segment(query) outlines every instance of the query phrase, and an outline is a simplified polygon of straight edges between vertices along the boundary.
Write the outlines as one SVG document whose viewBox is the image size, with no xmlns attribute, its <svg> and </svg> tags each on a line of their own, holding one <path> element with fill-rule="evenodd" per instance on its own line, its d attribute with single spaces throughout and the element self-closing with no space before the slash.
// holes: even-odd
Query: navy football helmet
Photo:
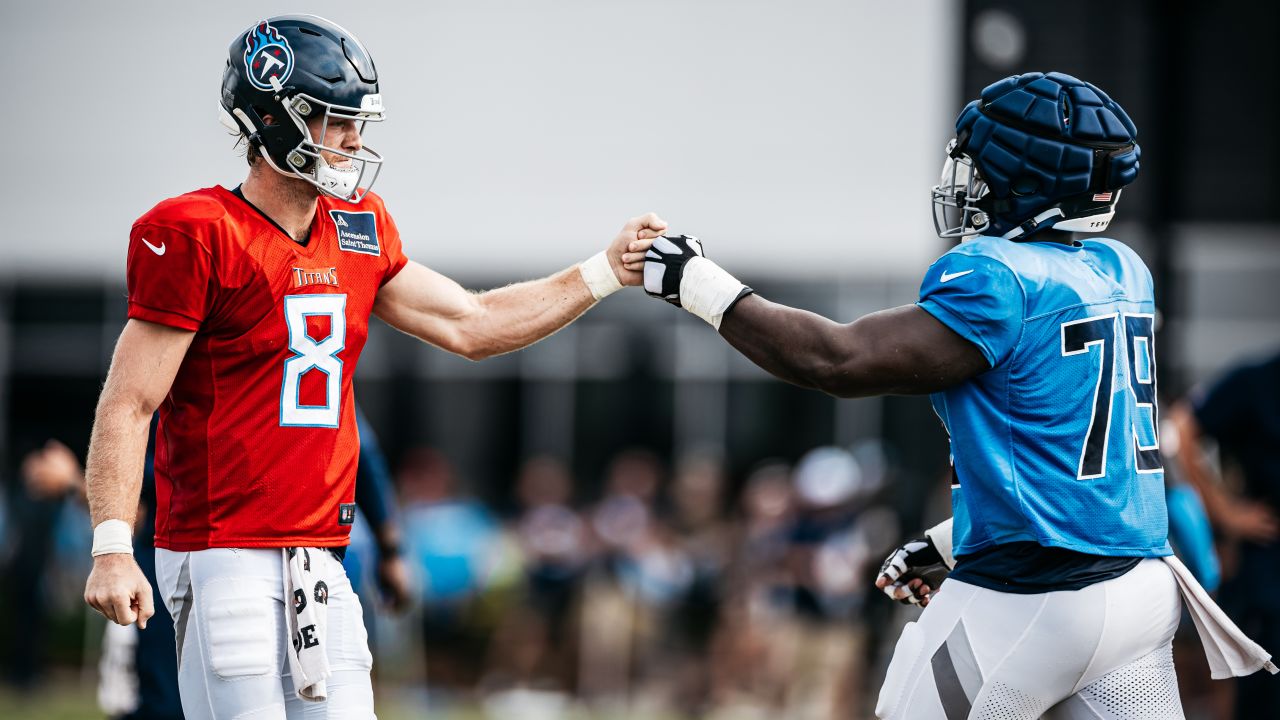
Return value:
<svg viewBox="0 0 1280 720">
<path fill-rule="evenodd" d="M 1046 228 L 1097 233 L 1106 229 L 1112 219 L 1122 188 L 1132 183 L 1138 174 L 1140 153 L 1136 127 L 1121 106 L 1094 85 L 1060 73 L 1029 73 L 1004 79 L 985 88 L 979 99 L 969 103 L 956 121 L 956 138 L 949 143 L 940 183 L 932 189 L 935 227 L 941 237 L 962 237 L 980 234 L 1020 240 Z"/>
<path fill-rule="evenodd" d="M 364 46 L 351 33 L 328 21 L 312 15 L 284 15 L 264 20 L 239 35 L 231 44 L 222 83 L 220 120 L 230 129 L 241 133 L 276 172 L 305 180 L 326 195 L 357 203 L 375 182 L 383 157 L 366 147 L 354 154 L 325 144 L 325 133 L 332 118 L 357 120 L 362 133 L 366 122 L 385 119 L 375 64 Z M 323 159 L 321 149 L 350 161 L 334 166 Z M 306 122 L 319 117 L 319 137 L 314 137 Z M 270 114 L 271 125 L 263 120 Z"/>
</svg>

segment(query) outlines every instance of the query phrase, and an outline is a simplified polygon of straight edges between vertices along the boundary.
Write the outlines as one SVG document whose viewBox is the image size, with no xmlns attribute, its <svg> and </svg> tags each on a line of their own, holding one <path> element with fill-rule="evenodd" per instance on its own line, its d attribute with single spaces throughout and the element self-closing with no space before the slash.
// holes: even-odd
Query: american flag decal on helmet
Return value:
<svg viewBox="0 0 1280 720">
<path fill-rule="evenodd" d="M 1114 194 L 1110 191 L 1099 193 L 1093 194 L 1093 201 L 1098 202 L 1110 202 Z"/>
</svg>

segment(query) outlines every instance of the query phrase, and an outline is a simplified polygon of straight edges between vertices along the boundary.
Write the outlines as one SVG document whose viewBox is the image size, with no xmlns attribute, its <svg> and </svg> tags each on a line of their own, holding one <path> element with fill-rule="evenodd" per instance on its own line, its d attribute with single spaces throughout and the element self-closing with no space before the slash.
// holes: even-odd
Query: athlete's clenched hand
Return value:
<svg viewBox="0 0 1280 720">
<path fill-rule="evenodd" d="M 651 296 L 663 299 L 677 306 L 682 306 L 680 295 L 681 282 L 686 264 L 691 259 L 705 257 L 701 242 L 695 237 L 683 235 L 668 237 L 663 237 L 654 243 L 654 247 L 650 247 L 645 255 L 644 285 L 647 293 Z"/>
<path fill-rule="evenodd" d="M 669 235 L 653 240 L 644 254 L 643 276 L 645 290 L 650 296 L 663 299 L 705 320 L 718 330 L 725 314 L 741 299 L 753 291 L 705 257 L 701 242 L 695 237 L 684 235 Z"/>
<path fill-rule="evenodd" d="M 654 213 L 647 214 L 630 219 L 609 246 L 607 253 L 610 265 L 622 285 L 627 286 L 634 286 L 642 284 L 645 252 L 652 243 L 653 239 L 661 235 L 667 228 L 667 223 Z"/>
<path fill-rule="evenodd" d="M 152 588 L 131 554 L 115 553 L 95 557 L 93 567 L 86 584 L 85 601 L 92 607 L 113 622 L 126 626 L 136 621 L 140 629 L 145 628 L 147 621 L 154 613 Z"/>
<path fill-rule="evenodd" d="M 927 606 L 932 593 L 946 576 L 948 569 L 938 549 L 929 536 L 910 540 L 892 551 L 883 563 L 875 585 L 891 598 L 901 602 Z"/>
</svg>

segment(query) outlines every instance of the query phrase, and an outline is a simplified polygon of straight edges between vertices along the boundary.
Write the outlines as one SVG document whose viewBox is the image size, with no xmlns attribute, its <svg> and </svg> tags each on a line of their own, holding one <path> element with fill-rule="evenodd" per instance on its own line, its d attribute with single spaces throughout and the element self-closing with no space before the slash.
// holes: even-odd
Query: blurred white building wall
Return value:
<svg viewBox="0 0 1280 720">
<path fill-rule="evenodd" d="M 655 209 L 679 231 L 702 236 L 711 254 L 740 275 L 918 275 L 943 248 L 931 230 L 928 199 L 958 105 L 959 5 L 943 0 L 886 3 L 867 0 L 759 1 L 450 0 L 349 3 L 316 0 L 302 5 L 347 27 L 366 43 L 378 64 L 390 120 L 367 131 L 366 142 L 389 157 L 378 185 L 400 227 L 410 256 L 449 274 L 524 277 L 547 272 L 594 253 L 632 215 Z M 246 169 L 216 118 L 219 81 L 229 42 L 242 29 L 266 15 L 299 11 L 299 2 L 66 2 L 54 1 L 0 6 L 7 41 L 1 45 L 12 170 L 0 179 L 7 229 L 0 247 L 0 276 L 121 278 L 129 224 L 160 199 L 215 183 L 234 188 Z"/>
</svg>

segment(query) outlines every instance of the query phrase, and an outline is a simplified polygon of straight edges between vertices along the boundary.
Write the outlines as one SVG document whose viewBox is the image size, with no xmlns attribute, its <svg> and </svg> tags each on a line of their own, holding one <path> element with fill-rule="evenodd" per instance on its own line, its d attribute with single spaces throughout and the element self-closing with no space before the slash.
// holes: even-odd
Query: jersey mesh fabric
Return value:
<svg viewBox="0 0 1280 720">
<path fill-rule="evenodd" d="M 371 193 L 358 205 L 320 198 L 308 246 L 300 246 L 242 200 L 220 186 L 166 200 L 136 221 L 131 234 L 128 267 L 129 317 L 196 332 L 160 412 L 155 460 L 157 507 L 156 546 L 180 552 L 222 547 L 345 546 L 350 527 L 339 522 L 339 504 L 352 502 L 359 444 L 351 377 L 364 344 L 376 292 L 406 264 L 397 231 L 379 198 Z M 340 335 L 320 359 L 329 370 L 295 360 L 296 395 L 288 397 L 286 364 L 329 335 Z M 324 408 L 325 423 L 308 421 L 307 406 Z M 302 302 L 305 309 L 289 321 L 287 302 Z M 353 243 L 350 225 L 354 224 L 369 239 Z M 338 221 L 349 227 L 340 242 Z"/>
<path fill-rule="evenodd" d="M 1169 554 L 1162 469 L 1141 466 L 1140 449 L 1154 442 L 1155 411 L 1139 405 L 1138 391 L 1154 393 L 1155 371 L 1153 330 L 1154 303 L 1149 272 L 1134 252 L 1115 240 L 1093 239 L 1071 245 L 1048 242 L 1017 243 L 985 236 L 953 248 L 928 269 L 918 305 L 980 348 L 993 367 L 967 383 L 932 396 L 933 405 L 949 432 L 958 487 L 953 488 L 955 555 L 960 556 L 997 544 L 1025 541 L 1103 556 L 1155 556 Z M 1098 334 L 1098 341 L 1072 345 L 1075 331 L 1065 327 L 1081 324 Z M 1131 380 L 1151 386 L 1131 390 Z M 1096 463 L 1103 472 L 1088 472 Z M 1110 384 L 1110 396 L 1100 390 Z"/>
</svg>

